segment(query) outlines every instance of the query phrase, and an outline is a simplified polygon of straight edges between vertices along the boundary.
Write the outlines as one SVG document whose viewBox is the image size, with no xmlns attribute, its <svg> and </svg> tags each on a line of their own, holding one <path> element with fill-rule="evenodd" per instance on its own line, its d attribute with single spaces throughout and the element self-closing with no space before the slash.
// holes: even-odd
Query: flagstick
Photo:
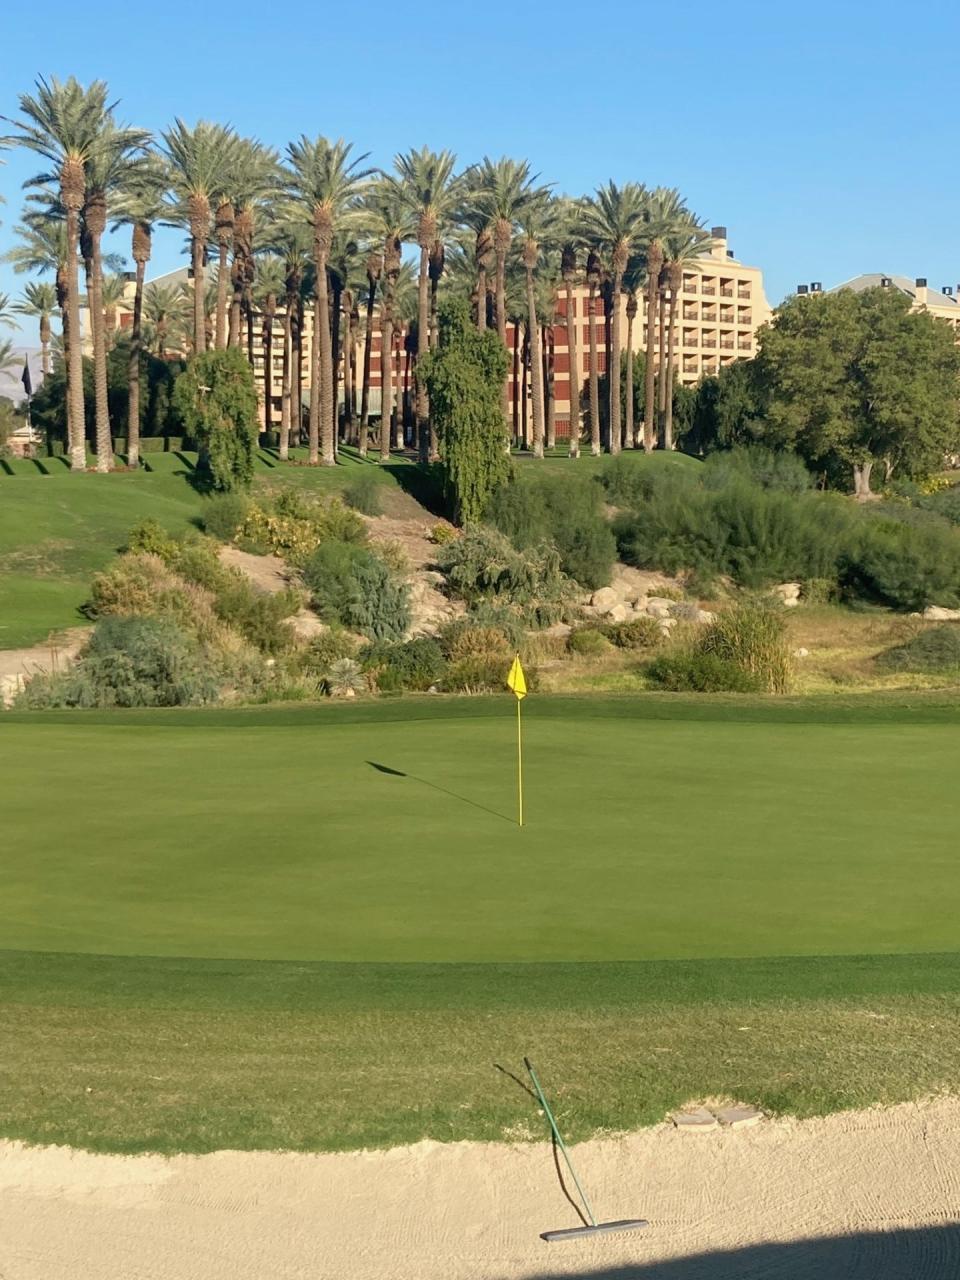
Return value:
<svg viewBox="0 0 960 1280">
<path fill-rule="evenodd" d="M 522 741 L 521 698 L 517 698 L 518 742 L 518 826 L 523 827 L 523 793 L 522 770 Z"/>
</svg>

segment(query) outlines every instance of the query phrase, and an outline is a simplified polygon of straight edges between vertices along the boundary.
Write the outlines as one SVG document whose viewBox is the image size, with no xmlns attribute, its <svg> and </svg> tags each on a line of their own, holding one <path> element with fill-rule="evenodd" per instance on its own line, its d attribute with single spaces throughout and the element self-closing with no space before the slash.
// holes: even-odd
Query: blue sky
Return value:
<svg viewBox="0 0 960 1280">
<path fill-rule="evenodd" d="M 945 0 L 913 3 L 808 0 L 803 6 L 695 0 L 674 7 L 615 0 L 607 6 L 489 2 L 483 6 L 438 3 L 267 6 L 239 0 L 206 21 L 200 0 L 169 0 L 154 11 L 131 9 L 127 0 L 101 0 L 93 6 L 50 0 L 42 8 L 16 5 L 4 17 L 4 66 L 0 82 L 0 114 L 15 115 L 17 97 L 39 74 L 107 79 L 122 118 L 159 131 L 176 115 L 220 119 L 279 148 L 302 132 L 346 137 L 380 165 L 410 146 L 449 147 L 466 163 L 487 154 L 525 157 L 560 191 L 584 193 L 609 178 L 678 186 L 708 224 L 726 224 L 736 256 L 765 270 L 768 296 L 774 305 L 800 281 L 822 280 L 827 287 L 866 270 L 928 276 L 931 287 L 960 283 L 960 171 L 956 163 L 959 7 Z M 14 151 L 0 170 L 0 253 L 9 248 L 23 179 L 36 169 L 34 159 Z M 151 275 L 184 263 L 180 233 L 159 233 Z M 16 292 L 23 282 L 0 264 L 0 290 Z"/>
</svg>

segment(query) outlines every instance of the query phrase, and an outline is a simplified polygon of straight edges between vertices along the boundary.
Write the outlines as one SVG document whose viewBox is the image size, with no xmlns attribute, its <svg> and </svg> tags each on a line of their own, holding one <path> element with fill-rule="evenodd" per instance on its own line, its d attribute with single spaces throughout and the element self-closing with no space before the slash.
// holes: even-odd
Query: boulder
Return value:
<svg viewBox="0 0 960 1280">
<path fill-rule="evenodd" d="M 804 647 L 800 647 L 793 650 L 793 655 L 795 658 L 802 659 L 809 656 L 809 650 Z"/>
<path fill-rule="evenodd" d="M 668 619 L 673 621 L 671 613 L 673 602 L 652 598 L 648 600 L 645 611 L 650 616 L 661 619 Z"/>
<path fill-rule="evenodd" d="M 717 617 L 716 613 L 708 610 L 698 609 L 696 620 L 698 624 L 707 625 L 714 623 Z"/>
<path fill-rule="evenodd" d="M 932 605 L 923 610 L 922 617 L 924 620 L 935 621 L 960 621 L 960 609 L 955 609 L 939 606 Z"/>
<path fill-rule="evenodd" d="M 621 596 L 611 587 L 605 587 L 593 592 L 590 603 L 599 613 L 608 613 L 618 605 L 622 603 Z"/>
<path fill-rule="evenodd" d="M 624 602 L 620 602 L 606 612 L 606 617 L 612 622 L 625 622 L 636 616 L 631 606 Z"/>
<path fill-rule="evenodd" d="M 772 594 L 780 599 L 785 607 L 794 607 L 798 604 L 801 591 L 801 584 L 794 582 L 780 584 L 772 588 Z"/>
</svg>

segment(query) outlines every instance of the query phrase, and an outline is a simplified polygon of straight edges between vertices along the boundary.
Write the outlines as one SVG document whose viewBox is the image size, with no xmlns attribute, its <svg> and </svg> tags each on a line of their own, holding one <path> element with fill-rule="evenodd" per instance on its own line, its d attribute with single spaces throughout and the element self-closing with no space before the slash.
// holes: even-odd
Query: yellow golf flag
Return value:
<svg viewBox="0 0 960 1280">
<path fill-rule="evenodd" d="M 507 677 L 507 687 L 514 693 L 518 700 L 524 698 L 527 693 L 526 682 L 520 659 L 518 654 L 514 660 Z"/>
</svg>

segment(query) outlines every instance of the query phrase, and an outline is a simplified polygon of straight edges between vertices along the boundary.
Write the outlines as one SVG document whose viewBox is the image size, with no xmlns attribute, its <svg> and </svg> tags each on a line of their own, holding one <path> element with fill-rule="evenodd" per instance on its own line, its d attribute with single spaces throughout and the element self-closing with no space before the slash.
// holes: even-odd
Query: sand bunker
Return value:
<svg viewBox="0 0 960 1280">
<path fill-rule="evenodd" d="M 666 1124 L 625 1138 L 593 1141 L 575 1149 L 578 1168 L 598 1214 L 606 1218 L 647 1217 L 652 1225 L 642 1234 L 555 1245 L 541 1243 L 537 1233 L 578 1221 L 558 1187 L 549 1145 L 420 1144 L 387 1152 L 317 1155 L 224 1152 L 202 1157 L 105 1157 L 62 1149 L 0 1144 L 0 1277 L 7 1280 L 405 1280 L 539 1280 L 569 1276 L 603 1280 L 902 1280 L 960 1276 L 960 1147 L 960 1100 L 950 1099 L 807 1121 L 770 1121 L 750 1130 L 683 1133 Z"/>
</svg>

